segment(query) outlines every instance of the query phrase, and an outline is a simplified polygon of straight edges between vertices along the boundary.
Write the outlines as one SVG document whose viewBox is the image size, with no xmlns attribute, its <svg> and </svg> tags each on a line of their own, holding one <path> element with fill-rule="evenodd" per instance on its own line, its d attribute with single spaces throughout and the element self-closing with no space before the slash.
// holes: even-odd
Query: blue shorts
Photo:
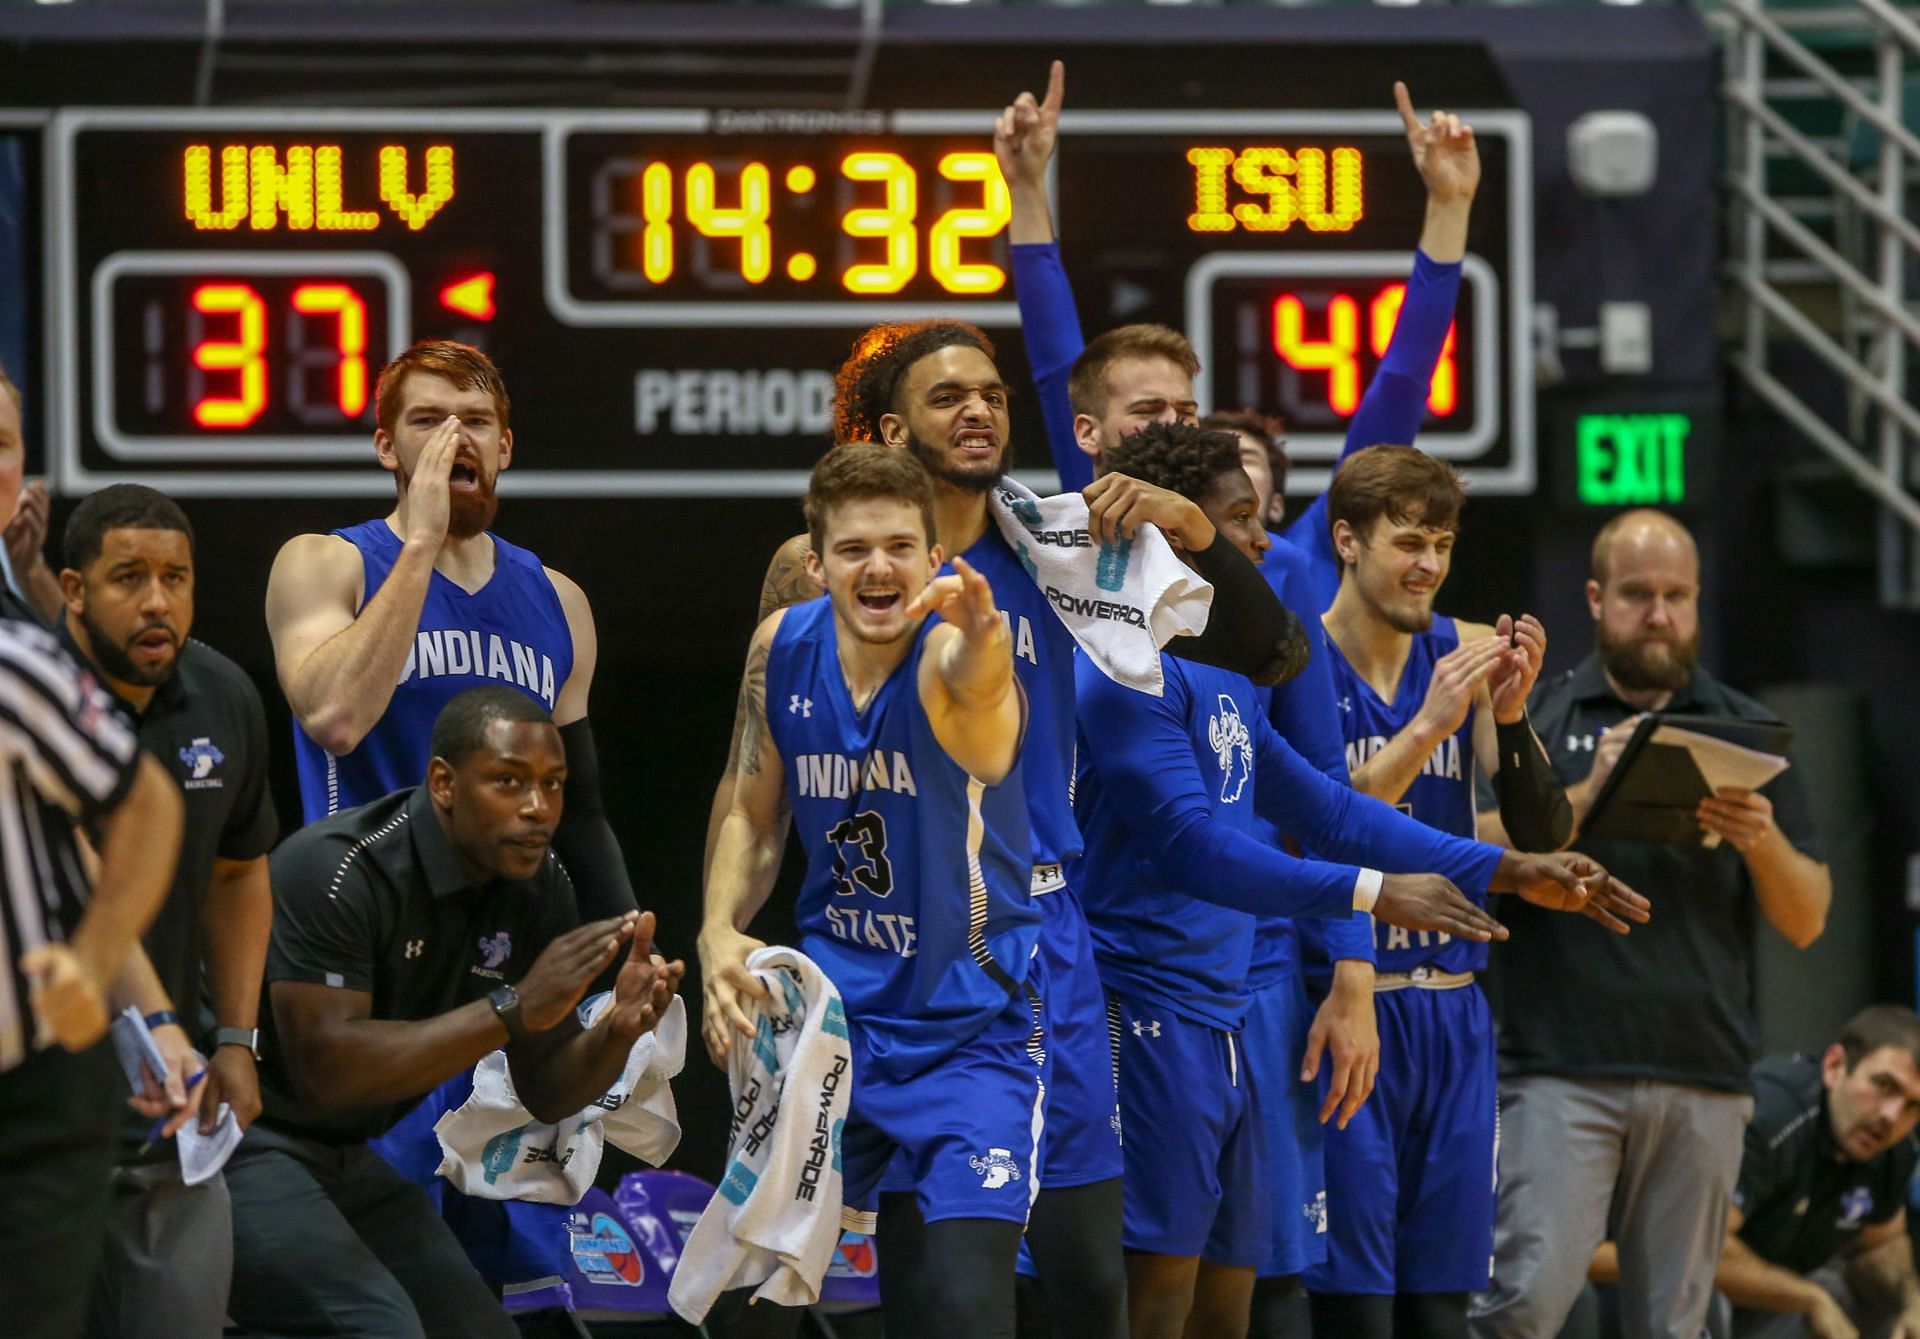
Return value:
<svg viewBox="0 0 1920 1339">
<path fill-rule="evenodd" d="M 1025 1223 L 1038 1182 L 1037 1165 L 1050 1060 L 1046 1052 L 1042 1008 L 1037 990 L 1045 975 L 1037 963 L 1031 980 L 983 1030 L 928 1069 L 905 1080 L 879 1079 L 865 1061 L 858 1019 L 850 1019 L 854 1080 L 842 1142 L 843 1202 L 852 1210 L 871 1212 L 877 1208 L 882 1179 L 896 1155 L 926 1222 L 957 1218 L 989 1218 Z"/>
<path fill-rule="evenodd" d="M 1446 990 L 1411 988 L 1380 992 L 1375 997 L 1382 1061 L 1374 1093 L 1345 1130 L 1327 1128 L 1325 1155 L 1330 1227 L 1327 1261 L 1305 1275 L 1309 1290 L 1322 1293 L 1383 1295 L 1473 1291 L 1486 1288 L 1491 1276 L 1496 1195 L 1497 1093 L 1495 1038 L 1490 1010 L 1479 987 L 1470 985 Z"/>
<path fill-rule="evenodd" d="M 1051 1069 L 1040 1159 L 1041 1185 L 1049 1189 L 1087 1185 L 1120 1177 L 1123 1172 L 1115 1075 L 1117 1055 L 1085 918 L 1077 894 L 1065 886 L 1035 898 L 1044 913 L 1036 965 L 1046 983 L 1046 1030 Z M 913 1189 L 912 1176 L 897 1156 L 880 1185 L 887 1192 Z"/>
<path fill-rule="evenodd" d="M 1253 1088 L 1242 1068 L 1238 1036 L 1178 1017 L 1162 1005 L 1110 992 L 1119 1020 L 1119 1093 L 1123 1127 L 1132 1134 L 1125 1142 L 1123 1243 L 1126 1249 L 1178 1257 L 1199 1256 L 1219 1266 L 1255 1268 L 1267 1262 L 1272 1246 L 1264 1132 Z"/>
<path fill-rule="evenodd" d="M 1243 1037 L 1245 1070 L 1256 1093 L 1265 1133 L 1273 1242 L 1271 1255 L 1258 1269 L 1262 1277 L 1292 1276 L 1326 1260 L 1328 1216 L 1322 1126 L 1318 1117 L 1324 1089 L 1298 1079 L 1313 1015 L 1303 976 L 1296 971 L 1253 990 Z"/>
</svg>

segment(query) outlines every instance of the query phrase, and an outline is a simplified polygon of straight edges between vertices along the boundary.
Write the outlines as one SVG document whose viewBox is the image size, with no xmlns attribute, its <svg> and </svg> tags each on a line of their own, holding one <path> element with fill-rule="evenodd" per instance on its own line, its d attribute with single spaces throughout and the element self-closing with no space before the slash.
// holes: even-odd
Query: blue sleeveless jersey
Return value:
<svg viewBox="0 0 1920 1339">
<path fill-rule="evenodd" d="M 1022 987 L 1039 934 L 1040 913 L 1029 893 L 1032 846 L 1020 765 L 1000 785 L 986 786 L 969 777 L 937 741 L 918 695 L 918 666 L 933 619 L 917 632 L 913 650 L 863 710 L 856 713 L 839 660 L 831 601 L 823 597 L 787 609 L 775 636 L 765 678 L 769 728 L 783 761 L 794 825 L 808 862 L 796 908 L 803 948 L 836 984 L 875 1068 L 895 1081 L 922 1072 L 981 1031 Z"/>
<path fill-rule="evenodd" d="M 313 741 L 295 720 L 293 732 L 304 819 L 309 822 L 421 783 L 426 774 L 433 725 L 444 706 L 462 691 L 489 681 L 514 685 L 551 710 L 573 667 L 572 639 L 559 597 L 539 560 L 529 552 L 493 536 L 495 568 L 487 584 L 471 595 L 437 571 L 432 575 L 413 644 L 386 713 L 351 753 L 335 758 Z M 360 549 L 365 573 L 362 607 L 374 598 L 400 554 L 403 542 L 381 518 L 332 532 Z"/>
<path fill-rule="evenodd" d="M 1075 721 L 1075 643 L 1030 573 L 991 520 L 983 536 L 961 555 L 989 581 L 996 604 L 1008 619 L 1016 673 L 1028 699 L 1029 723 L 1021 764 L 1032 835 L 1032 860 L 1035 865 L 1067 864 L 1080 855 L 1083 843 L 1073 810 L 1072 794 L 1077 736 Z"/>
<path fill-rule="evenodd" d="M 1323 639 L 1334 681 L 1350 771 L 1354 771 L 1413 721 L 1426 697 L 1436 661 L 1459 646 L 1459 634 L 1453 619 L 1436 614 L 1428 631 L 1416 634 L 1392 704 L 1386 704 L 1352 668 L 1330 635 Z M 1473 771 L 1472 712 L 1461 726 L 1438 746 L 1396 806 L 1430 827 L 1472 840 L 1476 832 Z M 1478 971 L 1487 965 L 1487 945 L 1455 941 L 1443 933 L 1410 931 L 1382 923 L 1375 926 L 1378 972 L 1403 973 L 1423 965 L 1447 972 Z M 1486 890 L 1463 887 L 1460 891 L 1484 907 Z"/>
</svg>

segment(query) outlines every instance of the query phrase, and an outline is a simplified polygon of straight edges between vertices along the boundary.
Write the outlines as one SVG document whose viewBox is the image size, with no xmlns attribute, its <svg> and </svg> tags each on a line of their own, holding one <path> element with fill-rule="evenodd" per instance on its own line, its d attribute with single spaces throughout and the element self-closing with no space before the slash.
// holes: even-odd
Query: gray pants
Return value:
<svg viewBox="0 0 1920 1339">
<path fill-rule="evenodd" d="M 184 1185 L 177 1159 L 115 1169 L 108 1230 L 90 1304 L 87 1331 L 89 1339 L 218 1339 L 222 1333 L 233 1260 L 232 1217 L 226 1184 L 220 1175 L 194 1188 Z"/>
<path fill-rule="evenodd" d="M 235 1258 L 230 1314 L 255 1339 L 515 1339 L 519 1330 L 480 1277 L 423 1190 L 403 1178 L 364 1143 L 336 1147 L 272 1132 L 255 1125 L 235 1152 L 225 1173 L 233 1204 Z"/>
<path fill-rule="evenodd" d="M 1705 1319 L 1724 1238 L 1729 1198 L 1737 1177 L 1752 1098 L 1648 1080 L 1571 1079 L 1533 1076 L 1501 1081 L 1499 1108 L 1499 1199 L 1492 1283 L 1473 1299 L 1469 1322 L 1475 1339 L 1534 1339 L 1557 1334 L 1581 1289 L 1594 1252 L 1604 1239 L 1619 1244 L 1622 1339 L 1697 1339 Z"/>
</svg>

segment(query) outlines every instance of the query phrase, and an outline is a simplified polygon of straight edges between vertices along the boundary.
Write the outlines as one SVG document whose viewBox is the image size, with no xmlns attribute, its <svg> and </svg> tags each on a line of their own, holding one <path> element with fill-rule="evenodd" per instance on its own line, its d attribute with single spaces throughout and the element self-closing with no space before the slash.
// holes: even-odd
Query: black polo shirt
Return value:
<svg viewBox="0 0 1920 1339">
<path fill-rule="evenodd" d="M 551 852 L 529 882 L 494 880 L 476 886 L 465 876 L 423 785 L 331 816 L 293 834 L 270 858 L 275 917 L 266 973 L 267 991 L 283 979 L 370 993 L 374 1019 L 407 1021 L 434 1018 L 520 979 L 551 940 L 578 923 L 573 888 L 560 862 Z M 271 1008 L 263 1005 L 262 1125 L 333 1142 L 359 1142 L 385 1133 L 426 1094 L 383 1106 L 347 1108 L 301 1104 L 289 1080 Z"/>
<path fill-rule="evenodd" d="M 156 689 L 143 713 L 113 692 L 102 676 L 101 683 L 135 731 L 142 747 L 157 759 L 182 789 L 185 811 L 181 851 L 173 885 L 142 942 L 196 1045 L 214 1020 L 204 998 L 202 911 L 217 860 L 245 861 L 265 856 L 279 834 L 268 781 L 268 743 L 262 703 L 250 679 L 233 661 L 204 644 L 189 638 L 181 647 L 174 673 Z M 54 634 L 76 661 L 98 672 L 62 619 Z"/>
<path fill-rule="evenodd" d="M 1764 1260 L 1803 1275 L 1833 1260 L 1867 1225 L 1887 1223 L 1902 1210 L 1916 1161 L 1916 1142 L 1911 1135 L 1869 1163 L 1849 1158 L 1834 1139 L 1818 1058 L 1800 1055 L 1763 1059 L 1752 1071 L 1756 1111 L 1745 1133 L 1743 1159 L 1733 1202 L 1744 1215 L 1738 1237 Z"/>
<path fill-rule="evenodd" d="M 1674 845 L 1576 838 L 1575 845 L 1651 900 L 1651 921 L 1620 937 L 1584 917 L 1548 911 L 1516 898 L 1499 898 L 1495 909 L 1512 936 L 1491 955 L 1492 990 L 1499 1003 L 1501 1073 L 1645 1078 L 1745 1093 L 1756 1050 L 1756 1026 L 1750 1006 L 1752 938 L 1758 905 L 1743 859 L 1727 842 L 1712 850 Z M 1588 776 L 1599 734 L 1636 712 L 1612 694 L 1595 654 L 1579 667 L 1537 687 L 1529 703 L 1532 722 L 1562 782 L 1570 786 Z M 1773 721 L 1774 713 L 1697 668 L 1665 710 Z M 1823 860 L 1799 768 L 1792 767 L 1764 788 L 1781 832 L 1802 853 Z"/>
</svg>

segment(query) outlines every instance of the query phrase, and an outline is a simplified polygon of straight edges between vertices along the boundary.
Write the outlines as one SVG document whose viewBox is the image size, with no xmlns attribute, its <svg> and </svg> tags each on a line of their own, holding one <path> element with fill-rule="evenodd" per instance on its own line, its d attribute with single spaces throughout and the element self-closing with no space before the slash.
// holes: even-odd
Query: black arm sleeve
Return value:
<svg viewBox="0 0 1920 1339">
<path fill-rule="evenodd" d="M 1279 599 L 1274 590 L 1225 534 L 1217 533 L 1214 542 L 1204 551 L 1190 551 L 1187 556 L 1195 570 L 1214 587 L 1214 598 L 1206 631 L 1198 636 L 1175 638 L 1163 649 L 1180 658 L 1244 674 L 1257 685 L 1270 686 L 1288 681 L 1306 667 L 1311 648 L 1300 620 Z"/>
<path fill-rule="evenodd" d="M 559 728 L 568 766 L 562 819 L 554 834 L 553 847 L 571 878 L 576 894 L 580 920 L 586 922 L 636 909 L 636 901 L 621 850 L 602 808 L 596 749 L 589 721 L 584 717 Z"/>
<path fill-rule="evenodd" d="M 1520 851 L 1556 851 L 1565 845 L 1572 834 L 1573 814 L 1564 788 L 1532 729 L 1529 718 L 1523 715 L 1521 721 L 1510 725 L 1496 723 L 1499 767 L 1494 779 L 1500 815 L 1513 846 Z"/>
</svg>

